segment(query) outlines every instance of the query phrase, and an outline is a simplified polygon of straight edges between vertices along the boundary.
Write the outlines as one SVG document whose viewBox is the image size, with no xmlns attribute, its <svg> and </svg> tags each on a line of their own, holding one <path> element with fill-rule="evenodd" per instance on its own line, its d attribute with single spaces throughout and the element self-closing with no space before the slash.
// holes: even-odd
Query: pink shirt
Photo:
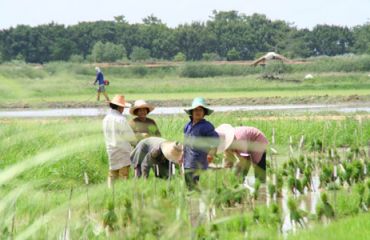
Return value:
<svg viewBox="0 0 370 240">
<path fill-rule="evenodd" d="M 251 160 L 256 164 L 260 162 L 263 154 L 266 150 L 268 143 L 269 143 L 267 139 L 263 133 L 258 129 L 254 127 L 243 126 L 241 127 L 235 127 L 235 138 L 238 145 L 239 146 L 237 151 L 240 156 L 240 154 L 245 155 L 242 153 L 247 153 L 251 155 Z"/>
</svg>

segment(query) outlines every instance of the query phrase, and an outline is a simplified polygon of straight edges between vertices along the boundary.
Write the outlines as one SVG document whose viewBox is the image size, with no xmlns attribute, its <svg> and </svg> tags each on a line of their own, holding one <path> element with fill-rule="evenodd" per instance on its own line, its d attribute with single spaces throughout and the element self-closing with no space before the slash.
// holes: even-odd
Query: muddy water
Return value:
<svg viewBox="0 0 370 240">
<path fill-rule="evenodd" d="M 316 112 L 321 111 L 333 111 L 345 113 L 349 113 L 361 111 L 370 113 L 370 104 L 361 106 L 355 105 L 302 105 L 299 104 L 295 105 L 268 105 L 246 106 L 211 106 L 217 112 L 247 111 L 275 111 L 273 110 L 290 111 Z M 15 110 L 0 109 L 0 118 L 26 118 L 49 117 L 70 117 L 77 116 L 81 117 L 98 116 L 106 115 L 108 108 L 70 108 L 68 109 L 58 109 L 36 110 Z M 150 114 L 157 115 L 167 115 L 184 114 L 184 107 L 158 107 Z M 125 109 L 125 113 L 128 114 L 128 109 Z"/>
</svg>

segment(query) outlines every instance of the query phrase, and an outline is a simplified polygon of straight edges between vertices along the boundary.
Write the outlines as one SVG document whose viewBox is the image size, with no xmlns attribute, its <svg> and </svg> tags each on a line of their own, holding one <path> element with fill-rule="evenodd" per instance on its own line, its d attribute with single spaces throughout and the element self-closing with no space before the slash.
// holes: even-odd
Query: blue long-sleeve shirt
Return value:
<svg viewBox="0 0 370 240">
<path fill-rule="evenodd" d="M 184 169 L 208 169 L 208 164 L 207 155 L 210 149 L 217 147 L 218 139 L 218 135 L 215 131 L 214 126 L 209 122 L 204 119 L 194 125 L 192 121 L 187 123 L 184 129 L 185 140 L 184 147 Z"/>
<path fill-rule="evenodd" d="M 102 72 L 98 72 L 96 76 L 96 78 L 95 82 L 98 82 L 100 86 L 101 85 L 104 85 L 104 77 Z"/>
</svg>

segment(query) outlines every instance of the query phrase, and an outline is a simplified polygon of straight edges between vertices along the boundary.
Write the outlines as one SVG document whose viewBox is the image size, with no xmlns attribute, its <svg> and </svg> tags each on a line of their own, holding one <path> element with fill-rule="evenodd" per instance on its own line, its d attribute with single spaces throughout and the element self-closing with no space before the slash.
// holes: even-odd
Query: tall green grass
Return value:
<svg viewBox="0 0 370 240">
<path fill-rule="evenodd" d="M 107 168 L 107 160 L 101 126 L 101 118 L 68 118 L 64 119 L 24 120 L 12 120 L 3 122 L 0 126 L 0 169 L 4 169 L 14 164 L 30 158 L 39 153 L 67 143 L 72 139 L 78 141 L 78 139 L 92 138 L 96 140 L 97 145 L 87 151 L 78 152 L 64 157 L 59 161 L 51 165 L 41 166 L 19 176 L 22 179 L 51 179 L 47 184 L 52 188 L 66 187 L 63 183 L 67 181 L 78 185 L 81 181 L 84 170 L 91 175 L 91 182 L 96 183 L 104 182 Z M 289 139 L 292 136 L 294 146 L 298 146 L 301 136 L 304 136 L 306 148 L 309 148 L 314 141 L 319 139 L 323 142 L 324 146 L 331 147 L 354 146 L 366 146 L 370 138 L 370 120 L 366 119 L 361 122 L 350 116 L 344 121 L 313 121 L 309 119 L 305 120 L 286 120 L 282 118 L 275 121 L 265 120 L 248 120 L 254 114 L 241 112 L 232 114 L 218 113 L 206 118 L 216 126 L 226 122 L 236 126 L 255 126 L 264 132 L 267 138 L 271 140 L 273 128 L 275 132 L 276 147 L 279 151 L 282 160 L 287 159 Z M 183 141 L 183 127 L 189 119 L 185 115 L 181 116 L 154 117 L 165 139 Z"/>
<path fill-rule="evenodd" d="M 209 171 L 202 174 L 200 183 L 201 193 L 192 193 L 187 191 L 183 179 L 179 174 L 168 180 L 155 179 L 152 173 L 148 180 L 131 178 L 127 181 L 117 181 L 114 190 L 106 188 L 106 179 L 108 166 L 101 126 L 101 118 L 62 118 L 60 119 L 1 120 L 0 129 L 0 214 L 0 238 L 31 239 L 63 238 L 63 233 L 68 230 L 70 238 L 95 239 L 104 239 L 108 238 L 103 227 L 103 221 L 108 211 L 108 205 L 113 202 L 117 221 L 113 224 L 117 230 L 110 233 L 109 239 L 174 239 L 202 239 L 206 238 L 223 239 L 240 239 L 246 237 L 257 239 L 281 239 L 279 220 L 273 217 L 271 209 L 260 202 L 254 211 L 250 193 L 244 190 L 242 194 L 238 190 L 239 179 L 230 170 Z M 288 160 L 288 137 L 293 136 L 293 147 L 296 151 L 301 134 L 305 136 L 305 152 L 309 152 L 311 141 L 319 138 L 325 147 L 337 147 L 345 145 L 365 146 L 370 138 L 370 119 L 363 120 L 361 123 L 349 114 L 347 120 L 337 121 L 287 120 L 249 120 L 255 115 L 243 113 L 221 114 L 217 113 L 207 118 L 216 126 L 222 123 L 230 123 L 236 126 L 245 125 L 259 127 L 271 140 L 272 129 L 275 129 L 276 145 L 282 162 Z M 341 190 L 329 196 L 336 210 L 338 219 L 358 213 L 359 200 L 354 191 Z M 155 118 L 164 138 L 183 141 L 183 127 L 188 120 L 185 114 L 181 116 L 166 116 Z M 344 221 L 353 231 L 357 231 L 359 222 L 369 215 L 367 213 Z M 216 211 L 216 215 L 209 221 L 207 217 L 199 214 L 199 201 L 204 202 L 205 211 Z M 308 230 L 291 237 L 318 239 L 322 236 Z M 330 224 L 328 228 L 319 227 L 318 231 L 328 230 L 328 238 L 335 233 Z M 229 209 L 224 206 L 230 201 L 241 202 Z M 363 231 L 356 233 L 359 238 L 367 235 Z M 84 180 L 85 172 L 90 179 L 87 185 Z M 348 236 L 347 232 L 340 232 L 341 236 Z M 284 118 L 284 114 L 273 114 Z"/>
</svg>

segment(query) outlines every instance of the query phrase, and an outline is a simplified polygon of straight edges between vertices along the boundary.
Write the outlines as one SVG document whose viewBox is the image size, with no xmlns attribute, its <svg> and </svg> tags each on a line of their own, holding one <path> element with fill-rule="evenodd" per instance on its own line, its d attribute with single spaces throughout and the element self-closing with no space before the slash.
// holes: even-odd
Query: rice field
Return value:
<svg viewBox="0 0 370 240">
<path fill-rule="evenodd" d="M 237 112 L 228 114 L 217 113 L 207 118 L 216 126 L 222 123 L 229 123 L 235 126 L 243 125 L 254 126 L 262 130 L 269 139 L 267 183 L 261 184 L 253 178 L 253 171 L 244 180 L 227 169 L 210 170 L 201 174 L 200 191 L 188 191 L 179 167 L 171 178 L 165 180 L 157 179 L 152 175 L 147 179 L 136 179 L 132 177 L 126 181 L 117 181 L 112 189 L 108 189 L 106 182 L 108 166 L 100 118 L 0 119 L 0 239 L 174 239 L 334 239 L 366 239 L 369 234 L 370 224 L 368 209 L 370 205 L 369 153 L 370 129 L 370 119 L 364 114 L 343 114 L 336 118 L 329 118 L 324 121 L 316 119 L 316 114 L 306 114 L 300 115 L 276 112 L 250 113 Z M 163 116 L 155 118 L 164 138 L 183 141 L 182 129 L 188 119 L 184 115 L 174 116 Z M 215 163 L 221 163 L 222 155 L 216 157 Z"/>
</svg>

